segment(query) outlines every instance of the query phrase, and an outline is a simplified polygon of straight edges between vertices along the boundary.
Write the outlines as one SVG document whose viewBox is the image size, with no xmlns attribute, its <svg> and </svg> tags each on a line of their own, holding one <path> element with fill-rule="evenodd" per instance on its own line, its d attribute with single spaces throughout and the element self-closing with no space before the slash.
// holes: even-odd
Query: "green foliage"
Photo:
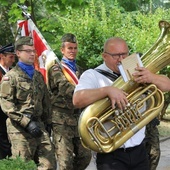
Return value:
<svg viewBox="0 0 170 170">
<path fill-rule="evenodd" d="M 22 159 L 19 157 L 18 157 L 15 159 L 10 158 L 6 159 L 0 160 L 0 169 L 3 170 L 36 170 L 37 168 L 36 164 L 32 161 L 27 162 Z"/>
<path fill-rule="evenodd" d="M 10 1 L 8 2 L 4 0 L 1 1 L 0 10 L 0 21 L 1 19 L 0 26 L 0 34 L 1 40 L 0 45 L 5 45 L 9 43 L 10 43 L 10 39 L 12 39 L 11 29 L 10 24 L 5 22 L 6 21 L 8 21 L 8 11 L 10 10 L 10 6 L 11 2 Z"/>
<path fill-rule="evenodd" d="M 47 9 L 51 11 L 53 9 L 57 7 L 61 9 L 62 13 L 64 13 L 68 6 L 73 7 L 78 9 L 79 8 L 81 7 L 79 6 L 83 6 L 87 5 L 89 0 L 43 0 L 43 2 L 45 5 L 46 7 L 47 5 Z"/>
<path fill-rule="evenodd" d="M 138 7 L 139 2 L 136 0 L 129 0 L 123 1 L 125 0 L 120 0 L 118 1 L 120 5 L 121 6 L 127 11 L 136 11 Z"/>
<path fill-rule="evenodd" d="M 168 15 L 169 17 L 169 10 L 165 10 L 158 8 L 154 14 L 148 13 L 150 14 L 142 14 L 140 11 L 130 12 L 121 11 L 123 10 L 115 3 L 112 7 L 108 9 L 108 5 L 100 1 L 100 6 L 92 1 L 91 2 L 88 8 L 83 8 L 81 11 L 77 12 L 78 11 L 71 8 L 67 8 L 67 13 L 65 16 L 58 18 L 58 23 L 59 21 L 61 28 L 62 26 L 63 33 L 70 32 L 76 34 L 79 42 L 79 51 L 78 60 L 79 64 L 88 68 L 94 67 L 102 62 L 101 54 L 103 49 L 103 45 L 106 39 L 112 36 L 119 36 L 127 40 L 131 53 L 136 52 L 140 52 L 145 53 L 154 43 L 159 36 L 160 32 L 158 25 L 159 21 L 165 18 L 169 20 Z M 58 41 L 62 37 L 58 36 Z M 60 45 L 60 40 L 56 43 Z"/>
<path fill-rule="evenodd" d="M 144 13 L 139 10 L 138 4 L 143 5 L 149 5 L 154 3 L 148 0 L 129 0 L 125 1 L 121 0 L 80 0 L 76 1 L 70 0 L 71 1 L 61 0 L 46 0 L 42 1 L 28 0 L 19 0 L 18 4 L 25 3 L 29 4 L 29 11 L 34 18 L 36 25 L 58 57 L 61 58 L 60 47 L 60 41 L 61 37 L 64 33 L 71 32 L 76 35 L 79 43 L 79 52 L 77 60 L 80 65 L 85 68 L 92 68 L 98 65 L 102 62 L 101 54 L 103 49 L 103 45 L 106 39 L 112 36 L 119 36 L 127 40 L 130 49 L 130 53 L 137 52 L 145 53 L 153 45 L 160 33 L 158 25 L 159 21 L 163 19 L 170 21 L 169 9 L 165 10 L 162 8 L 158 8 L 154 12 Z M 12 0 L 8 2 L 11 4 L 10 8 L 6 6 L 6 1 L 3 0 L 4 5 L 2 6 L 4 17 L 8 22 L 8 26 L 4 24 L 4 29 L 0 31 L 0 35 L 4 35 L 4 31 L 9 29 L 8 36 L 12 30 L 13 37 L 16 30 L 16 23 L 18 19 L 24 19 L 21 14 L 21 10 L 17 7 L 18 3 L 12 3 Z M 1 36 L 11 42 L 12 38 Z M 2 27 L 3 23 L 1 23 Z M 127 12 L 132 11 L 134 12 Z"/>
</svg>

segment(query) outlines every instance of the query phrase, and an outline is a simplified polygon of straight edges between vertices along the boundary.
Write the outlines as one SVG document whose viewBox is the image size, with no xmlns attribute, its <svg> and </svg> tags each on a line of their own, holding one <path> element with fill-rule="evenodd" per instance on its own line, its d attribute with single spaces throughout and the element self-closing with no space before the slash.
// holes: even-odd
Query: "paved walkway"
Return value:
<svg viewBox="0 0 170 170">
<path fill-rule="evenodd" d="M 161 141 L 160 144 L 161 151 L 161 155 L 159 163 L 157 170 L 170 170 L 170 137 L 165 138 L 160 140 Z"/>
<path fill-rule="evenodd" d="M 157 170 L 170 170 L 170 137 L 166 137 L 168 138 L 164 138 L 160 139 L 160 140 L 161 156 Z M 91 161 L 91 162 L 87 168 L 85 169 L 88 170 L 96 170 L 95 161 L 93 157 Z"/>
</svg>

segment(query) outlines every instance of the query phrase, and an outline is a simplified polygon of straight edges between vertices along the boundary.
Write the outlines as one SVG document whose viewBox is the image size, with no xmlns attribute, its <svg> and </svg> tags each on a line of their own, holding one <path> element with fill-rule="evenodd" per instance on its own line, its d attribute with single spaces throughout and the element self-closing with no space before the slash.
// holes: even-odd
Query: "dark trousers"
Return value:
<svg viewBox="0 0 170 170">
<path fill-rule="evenodd" d="M 11 153 L 11 145 L 8 139 L 6 124 L 6 122 L 7 116 L 3 113 L 1 109 L 0 110 L 0 159 L 3 159 L 7 157 L 8 156 L 9 158 L 12 154 Z"/>
<path fill-rule="evenodd" d="M 142 142 L 142 144 L 135 147 L 130 148 L 125 150 L 126 149 L 121 148 L 114 151 L 114 152 L 108 153 L 102 154 L 104 153 L 98 153 L 96 162 L 97 164 L 97 169 L 100 170 L 149 170 L 149 163 L 147 153 L 144 145 Z"/>
</svg>

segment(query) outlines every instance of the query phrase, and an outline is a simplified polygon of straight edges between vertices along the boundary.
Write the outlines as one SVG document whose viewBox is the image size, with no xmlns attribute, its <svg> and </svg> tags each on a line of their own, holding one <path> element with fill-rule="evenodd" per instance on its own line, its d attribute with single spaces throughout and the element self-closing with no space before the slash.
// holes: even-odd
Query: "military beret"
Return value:
<svg viewBox="0 0 170 170">
<path fill-rule="evenodd" d="M 9 44 L 0 48 L 0 53 L 5 54 L 10 53 L 15 54 L 14 47 L 12 43 Z"/>
<path fill-rule="evenodd" d="M 61 39 L 62 43 L 65 42 L 77 43 L 76 36 L 75 35 L 71 33 L 68 33 L 64 35 L 63 36 Z"/>
<path fill-rule="evenodd" d="M 19 38 L 15 43 L 15 49 L 18 49 L 18 47 L 24 45 L 33 46 L 33 41 L 32 37 L 27 36 L 23 36 Z"/>
</svg>

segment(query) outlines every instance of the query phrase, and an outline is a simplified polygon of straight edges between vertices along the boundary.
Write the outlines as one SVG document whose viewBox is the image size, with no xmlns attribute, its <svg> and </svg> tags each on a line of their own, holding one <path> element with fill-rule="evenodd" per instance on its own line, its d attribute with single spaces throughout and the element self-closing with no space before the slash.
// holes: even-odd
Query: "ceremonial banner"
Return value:
<svg viewBox="0 0 170 170">
<path fill-rule="evenodd" d="M 61 68 L 63 72 L 63 73 L 71 84 L 75 85 L 78 83 L 78 79 L 74 72 L 68 67 L 64 64 L 61 63 L 58 58 L 52 50 L 40 32 L 31 19 L 26 20 L 18 21 L 18 27 L 21 36 L 31 36 L 33 39 L 35 48 L 37 52 L 37 57 L 35 61 L 35 68 L 41 72 L 44 77 L 44 79 L 48 86 L 48 76 L 47 72 L 50 67 L 57 62 Z"/>
</svg>

